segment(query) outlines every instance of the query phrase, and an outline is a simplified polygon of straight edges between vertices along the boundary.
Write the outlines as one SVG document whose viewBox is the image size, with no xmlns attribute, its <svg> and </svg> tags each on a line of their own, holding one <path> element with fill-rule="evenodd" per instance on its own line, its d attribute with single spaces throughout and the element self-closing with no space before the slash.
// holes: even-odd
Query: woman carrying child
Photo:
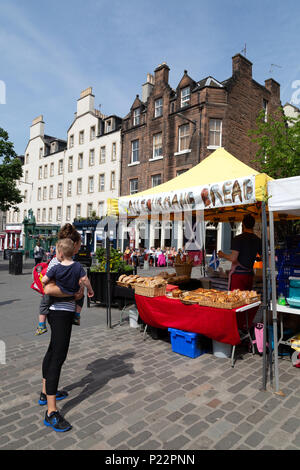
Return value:
<svg viewBox="0 0 300 470">
<path fill-rule="evenodd" d="M 89 297 L 94 295 L 88 279 L 85 273 L 79 264 L 72 261 L 72 256 L 78 252 L 81 244 L 81 239 L 80 235 L 71 224 L 66 224 L 59 233 L 59 240 L 57 248 L 57 257 L 50 262 L 46 275 L 41 282 L 45 282 L 45 293 L 55 297 L 63 298 L 62 300 L 54 299 L 46 311 L 45 299 L 42 300 L 44 312 L 47 312 L 47 318 L 51 328 L 51 338 L 49 346 L 43 361 L 42 369 L 43 373 L 43 390 L 40 397 L 39 404 L 43 405 L 47 403 L 48 409 L 45 415 L 44 424 L 51 427 L 58 432 L 64 432 L 70 430 L 71 426 L 60 414 L 56 406 L 56 401 L 61 400 L 67 397 L 67 393 L 58 391 L 58 384 L 62 366 L 67 356 L 76 307 L 76 303 L 74 297 L 74 293 L 78 288 L 79 281 L 80 279 L 87 288 Z M 59 245 L 60 240 L 67 242 L 65 245 Z M 67 283 L 64 277 L 64 273 L 67 273 Z M 55 280 L 56 284 L 51 283 L 51 279 Z M 62 261 L 62 267 L 60 264 L 60 258 Z"/>
</svg>

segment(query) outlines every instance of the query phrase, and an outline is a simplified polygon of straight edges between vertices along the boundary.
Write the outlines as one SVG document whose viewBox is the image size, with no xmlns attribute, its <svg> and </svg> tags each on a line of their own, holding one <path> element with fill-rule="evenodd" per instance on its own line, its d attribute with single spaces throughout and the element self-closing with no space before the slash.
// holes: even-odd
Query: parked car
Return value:
<svg viewBox="0 0 300 470">
<path fill-rule="evenodd" d="M 84 245 L 81 245 L 80 249 L 76 255 L 75 254 L 74 260 L 80 262 L 81 264 L 86 266 L 89 267 L 93 264 L 92 263 L 91 251 L 88 246 Z"/>
</svg>

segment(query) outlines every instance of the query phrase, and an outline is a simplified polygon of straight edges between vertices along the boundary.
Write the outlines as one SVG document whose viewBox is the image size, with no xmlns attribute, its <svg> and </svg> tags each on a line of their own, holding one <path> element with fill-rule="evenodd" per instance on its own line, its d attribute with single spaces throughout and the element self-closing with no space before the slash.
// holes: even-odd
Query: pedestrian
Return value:
<svg viewBox="0 0 300 470">
<path fill-rule="evenodd" d="M 124 256 L 124 262 L 125 260 L 126 264 L 129 264 L 129 261 L 131 252 L 129 246 L 127 246 L 124 252 L 123 258 Z"/>
<path fill-rule="evenodd" d="M 60 400 L 64 399 L 68 396 L 67 392 L 58 390 L 58 385 L 62 366 L 67 356 L 71 336 L 72 326 L 74 319 L 74 313 L 76 309 L 76 302 L 73 296 L 68 296 L 60 290 L 60 286 L 50 282 L 44 287 L 45 295 L 42 299 L 41 306 L 47 314 L 47 319 L 51 329 L 51 336 L 50 343 L 42 364 L 43 382 L 39 402 L 40 405 L 47 405 L 47 410 L 45 415 L 44 424 L 51 427 L 58 432 L 64 432 L 70 430 L 71 426 L 61 415 L 57 409 L 56 402 Z M 60 231 L 58 235 L 59 240 L 70 238 L 74 242 L 73 249 L 73 255 L 79 251 L 81 243 L 81 236 L 71 224 L 66 224 Z M 55 257 L 50 261 L 47 273 L 54 266 L 59 264 L 59 260 Z M 46 306 L 47 295 L 57 297 L 53 304 Z"/>
<path fill-rule="evenodd" d="M 262 254 L 262 244 L 261 239 L 254 234 L 255 219 L 250 213 L 244 216 L 242 223 L 242 233 L 234 238 L 231 245 L 231 254 L 225 254 L 221 249 L 218 253 L 218 257 L 231 261 L 231 269 L 229 275 L 228 286 L 228 290 L 233 290 L 237 289 L 244 290 L 252 290 L 254 274 L 253 267 L 257 254 Z"/>
<path fill-rule="evenodd" d="M 40 241 L 37 241 L 36 245 L 34 249 L 34 255 L 35 265 L 36 265 L 42 262 L 44 254 L 44 250 L 40 243 Z"/>
</svg>

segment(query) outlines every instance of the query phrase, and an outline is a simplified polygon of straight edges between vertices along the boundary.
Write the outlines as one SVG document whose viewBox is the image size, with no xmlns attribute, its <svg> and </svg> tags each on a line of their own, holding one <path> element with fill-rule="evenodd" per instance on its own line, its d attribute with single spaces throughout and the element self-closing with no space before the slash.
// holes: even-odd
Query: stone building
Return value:
<svg viewBox="0 0 300 470">
<path fill-rule="evenodd" d="M 22 181 L 18 182 L 18 186 L 24 198 L 23 202 L 19 205 L 19 212 L 9 211 L 6 218 L 6 224 L 18 222 L 22 225 L 22 221 L 28 216 L 28 211 L 32 209 L 37 225 L 46 227 L 51 233 L 51 227 L 55 228 L 68 222 L 72 223 L 76 219 L 87 219 L 95 215 L 101 218 L 106 212 L 106 203 L 108 198 L 114 198 L 119 195 L 120 181 L 121 129 L 122 119 L 115 115 L 106 116 L 100 113 L 94 106 L 94 95 L 91 86 L 81 92 L 77 105 L 76 113 L 67 132 L 65 140 L 50 136 L 45 133 L 45 124 L 42 115 L 33 120 L 30 130 L 30 137 L 25 149 L 25 155 Z M 97 234 L 88 229 L 83 232 L 83 243 L 88 244 L 93 251 L 96 246 Z M 10 247 L 11 241 L 7 239 L 5 248 Z"/>
<path fill-rule="evenodd" d="M 266 117 L 280 106 L 280 86 L 274 79 L 268 79 L 263 86 L 254 80 L 252 74 L 252 63 L 240 53 L 232 57 L 232 77 L 222 82 L 211 76 L 198 80 L 191 78 L 186 70 L 176 88 L 172 88 L 169 83 L 169 66 L 165 63 L 160 64 L 154 71 L 154 75 L 148 74 L 146 82 L 142 87 L 142 96 L 137 95 L 128 114 L 123 118 L 122 129 L 121 183 L 120 195 L 133 194 L 158 185 L 171 179 L 196 165 L 218 147 L 223 147 L 237 158 L 255 168 L 254 160 L 256 149 L 247 132 L 254 127 L 257 116 L 261 110 L 265 109 Z M 161 246 L 161 233 L 165 227 L 159 226 L 159 236 L 151 239 L 147 245 Z M 215 230 L 215 238 L 219 235 L 219 248 L 221 241 L 221 230 Z M 168 236 L 168 241 L 176 245 L 175 236 Z M 140 238 L 136 234 L 136 245 Z"/>
</svg>

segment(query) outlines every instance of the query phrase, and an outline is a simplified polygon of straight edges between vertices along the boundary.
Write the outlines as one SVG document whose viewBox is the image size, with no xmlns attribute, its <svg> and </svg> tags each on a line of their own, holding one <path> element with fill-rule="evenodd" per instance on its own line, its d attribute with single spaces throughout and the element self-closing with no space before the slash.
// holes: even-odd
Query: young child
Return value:
<svg viewBox="0 0 300 470">
<path fill-rule="evenodd" d="M 74 242 L 69 239 L 63 239 L 58 241 L 56 248 L 56 263 L 51 266 L 51 263 L 46 275 L 42 278 L 43 286 L 52 280 L 55 280 L 56 284 L 61 290 L 62 292 L 72 296 L 74 294 L 78 291 L 80 287 L 86 287 L 88 291 L 88 296 L 93 297 L 94 293 L 89 280 L 81 264 L 72 260 L 74 248 Z M 36 331 L 36 335 L 40 335 L 47 332 L 46 321 L 46 315 L 51 304 L 54 300 L 59 301 L 67 301 L 72 299 L 72 297 L 60 298 L 55 298 L 44 295 L 40 307 L 39 324 Z M 74 316 L 73 324 L 80 326 L 80 315 L 83 304 L 83 299 L 76 301 L 76 310 Z"/>
</svg>

